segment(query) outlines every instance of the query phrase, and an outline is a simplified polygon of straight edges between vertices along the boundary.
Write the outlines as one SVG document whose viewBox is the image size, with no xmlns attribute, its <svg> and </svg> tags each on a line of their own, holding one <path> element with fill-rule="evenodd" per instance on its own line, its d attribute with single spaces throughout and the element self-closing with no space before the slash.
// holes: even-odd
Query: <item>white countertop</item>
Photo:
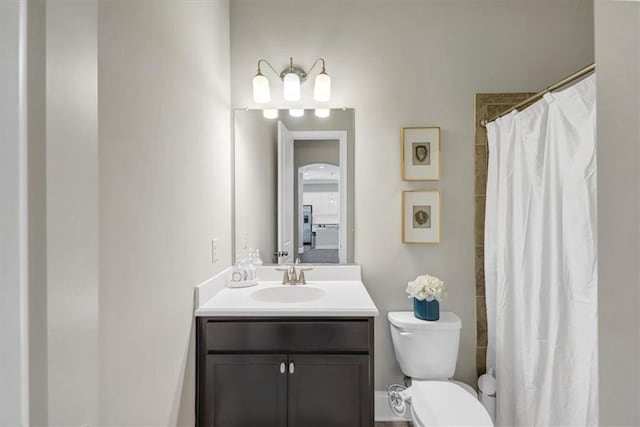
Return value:
<svg viewBox="0 0 640 427">
<path fill-rule="evenodd" d="M 303 317 L 373 317 L 379 314 L 362 281 L 353 279 L 359 279 L 359 267 L 356 276 L 340 274 L 335 276 L 336 280 L 331 280 L 332 271 L 316 267 L 316 280 L 308 280 L 306 285 L 282 285 L 280 281 L 272 280 L 275 274 L 266 270 L 270 267 L 264 267 L 259 276 L 269 280 L 262 281 L 256 286 L 241 288 L 230 288 L 218 285 L 216 290 L 209 293 L 196 308 L 195 317 L 223 317 L 227 316 L 246 317 L 278 317 L 282 316 Z M 308 279 L 312 279 L 313 272 L 308 272 Z M 295 301 L 286 302 L 288 295 Z"/>
</svg>

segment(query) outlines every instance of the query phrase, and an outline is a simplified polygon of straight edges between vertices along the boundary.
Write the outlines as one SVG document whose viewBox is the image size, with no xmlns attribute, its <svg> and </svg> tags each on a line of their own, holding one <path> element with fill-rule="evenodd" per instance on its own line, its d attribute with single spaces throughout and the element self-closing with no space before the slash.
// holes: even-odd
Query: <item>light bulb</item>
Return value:
<svg viewBox="0 0 640 427">
<path fill-rule="evenodd" d="M 294 109 L 290 109 L 289 111 L 289 114 L 293 117 L 300 117 L 304 116 L 304 109 L 298 108 Z"/>
<path fill-rule="evenodd" d="M 270 101 L 270 95 L 269 80 L 261 73 L 259 71 L 253 79 L 253 95 L 255 103 L 266 103 Z"/>
<path fill-rule="evenodd" d="M 285 100 L 290 101 L 298 101 L 300 98 L 300 79 L 298 75 L 294 73 L 290 72 L 284 76 L 284 96 Z"/>
<path fill-rule="evenodd" d="M 315 79 L 314 90 L 314 99 L 319 102 L 326 102 L 330 100 L 331 90 L 331 79 L 326 72 L 322 72 L 317 75 Z"/>
<path fill-rule="evenodd" d="M 316 107 L 315 112 L 316 117 L 322 118 L 326 118 L 330 116 L 330 109 L 328 108 L 317 108 Z"/>
<path fill-rule="evenodd" d="M 263 112 L 263 117 L 267 119 L 276 119 L 278 116 L 278 110 L 276 109 L 264 109 Z"/>
</svg>

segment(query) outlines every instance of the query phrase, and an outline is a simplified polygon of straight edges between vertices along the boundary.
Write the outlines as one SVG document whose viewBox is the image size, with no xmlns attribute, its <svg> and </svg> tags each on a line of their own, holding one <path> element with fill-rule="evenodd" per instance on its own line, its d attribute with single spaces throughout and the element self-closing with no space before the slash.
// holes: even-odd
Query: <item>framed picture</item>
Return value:
<svg viewBox="0 0 640 427">
<path fill-rule="evenodd" d="M 402 196 L 403 211 L 402 214 L 402 239 L 403 243 L 440 243 L 440 195 L 439 191 L 403 191 Z"/>
<path fill-rule="evenodd" d="M 408 181 L 415 181 L 440 180 L 440 127 L 406 127 L 402 129 L 402 179 Z"/>
</svg>

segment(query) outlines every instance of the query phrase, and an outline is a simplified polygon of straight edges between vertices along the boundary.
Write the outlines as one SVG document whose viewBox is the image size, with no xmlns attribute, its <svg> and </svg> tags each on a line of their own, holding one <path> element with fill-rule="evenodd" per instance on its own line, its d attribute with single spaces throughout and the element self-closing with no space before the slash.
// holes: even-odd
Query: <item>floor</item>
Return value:
<svg viewBox="0 0 640 427">
<path fill-rule="evenodd" d="M 339 263 L 338 249 L 318 249 L 312 248 L 308 245 L 304 245 L 304 253 L 300 255 L 300 261 L 303 263 L 313 263 L 317 264 L 328 263 Z"/>
</svg>

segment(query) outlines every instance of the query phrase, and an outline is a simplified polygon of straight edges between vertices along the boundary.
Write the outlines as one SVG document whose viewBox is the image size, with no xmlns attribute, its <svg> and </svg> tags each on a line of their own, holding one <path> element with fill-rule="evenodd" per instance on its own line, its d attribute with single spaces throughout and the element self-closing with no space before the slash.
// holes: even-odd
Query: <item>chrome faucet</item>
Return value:
<svg viewBox="0 0 640 427">
<path fill-rule="evenodd" d="M 306 284 L 306 280 L 304 272 L 307 271 L 314 270 L 311 268 L 300 268 L 296 271 L 295 265 L 292 265 L 287 268 L 277 268 L 278 271 L 284 271 L 282 282 L 283 285 L 293 285 Z"/>
</svg>

